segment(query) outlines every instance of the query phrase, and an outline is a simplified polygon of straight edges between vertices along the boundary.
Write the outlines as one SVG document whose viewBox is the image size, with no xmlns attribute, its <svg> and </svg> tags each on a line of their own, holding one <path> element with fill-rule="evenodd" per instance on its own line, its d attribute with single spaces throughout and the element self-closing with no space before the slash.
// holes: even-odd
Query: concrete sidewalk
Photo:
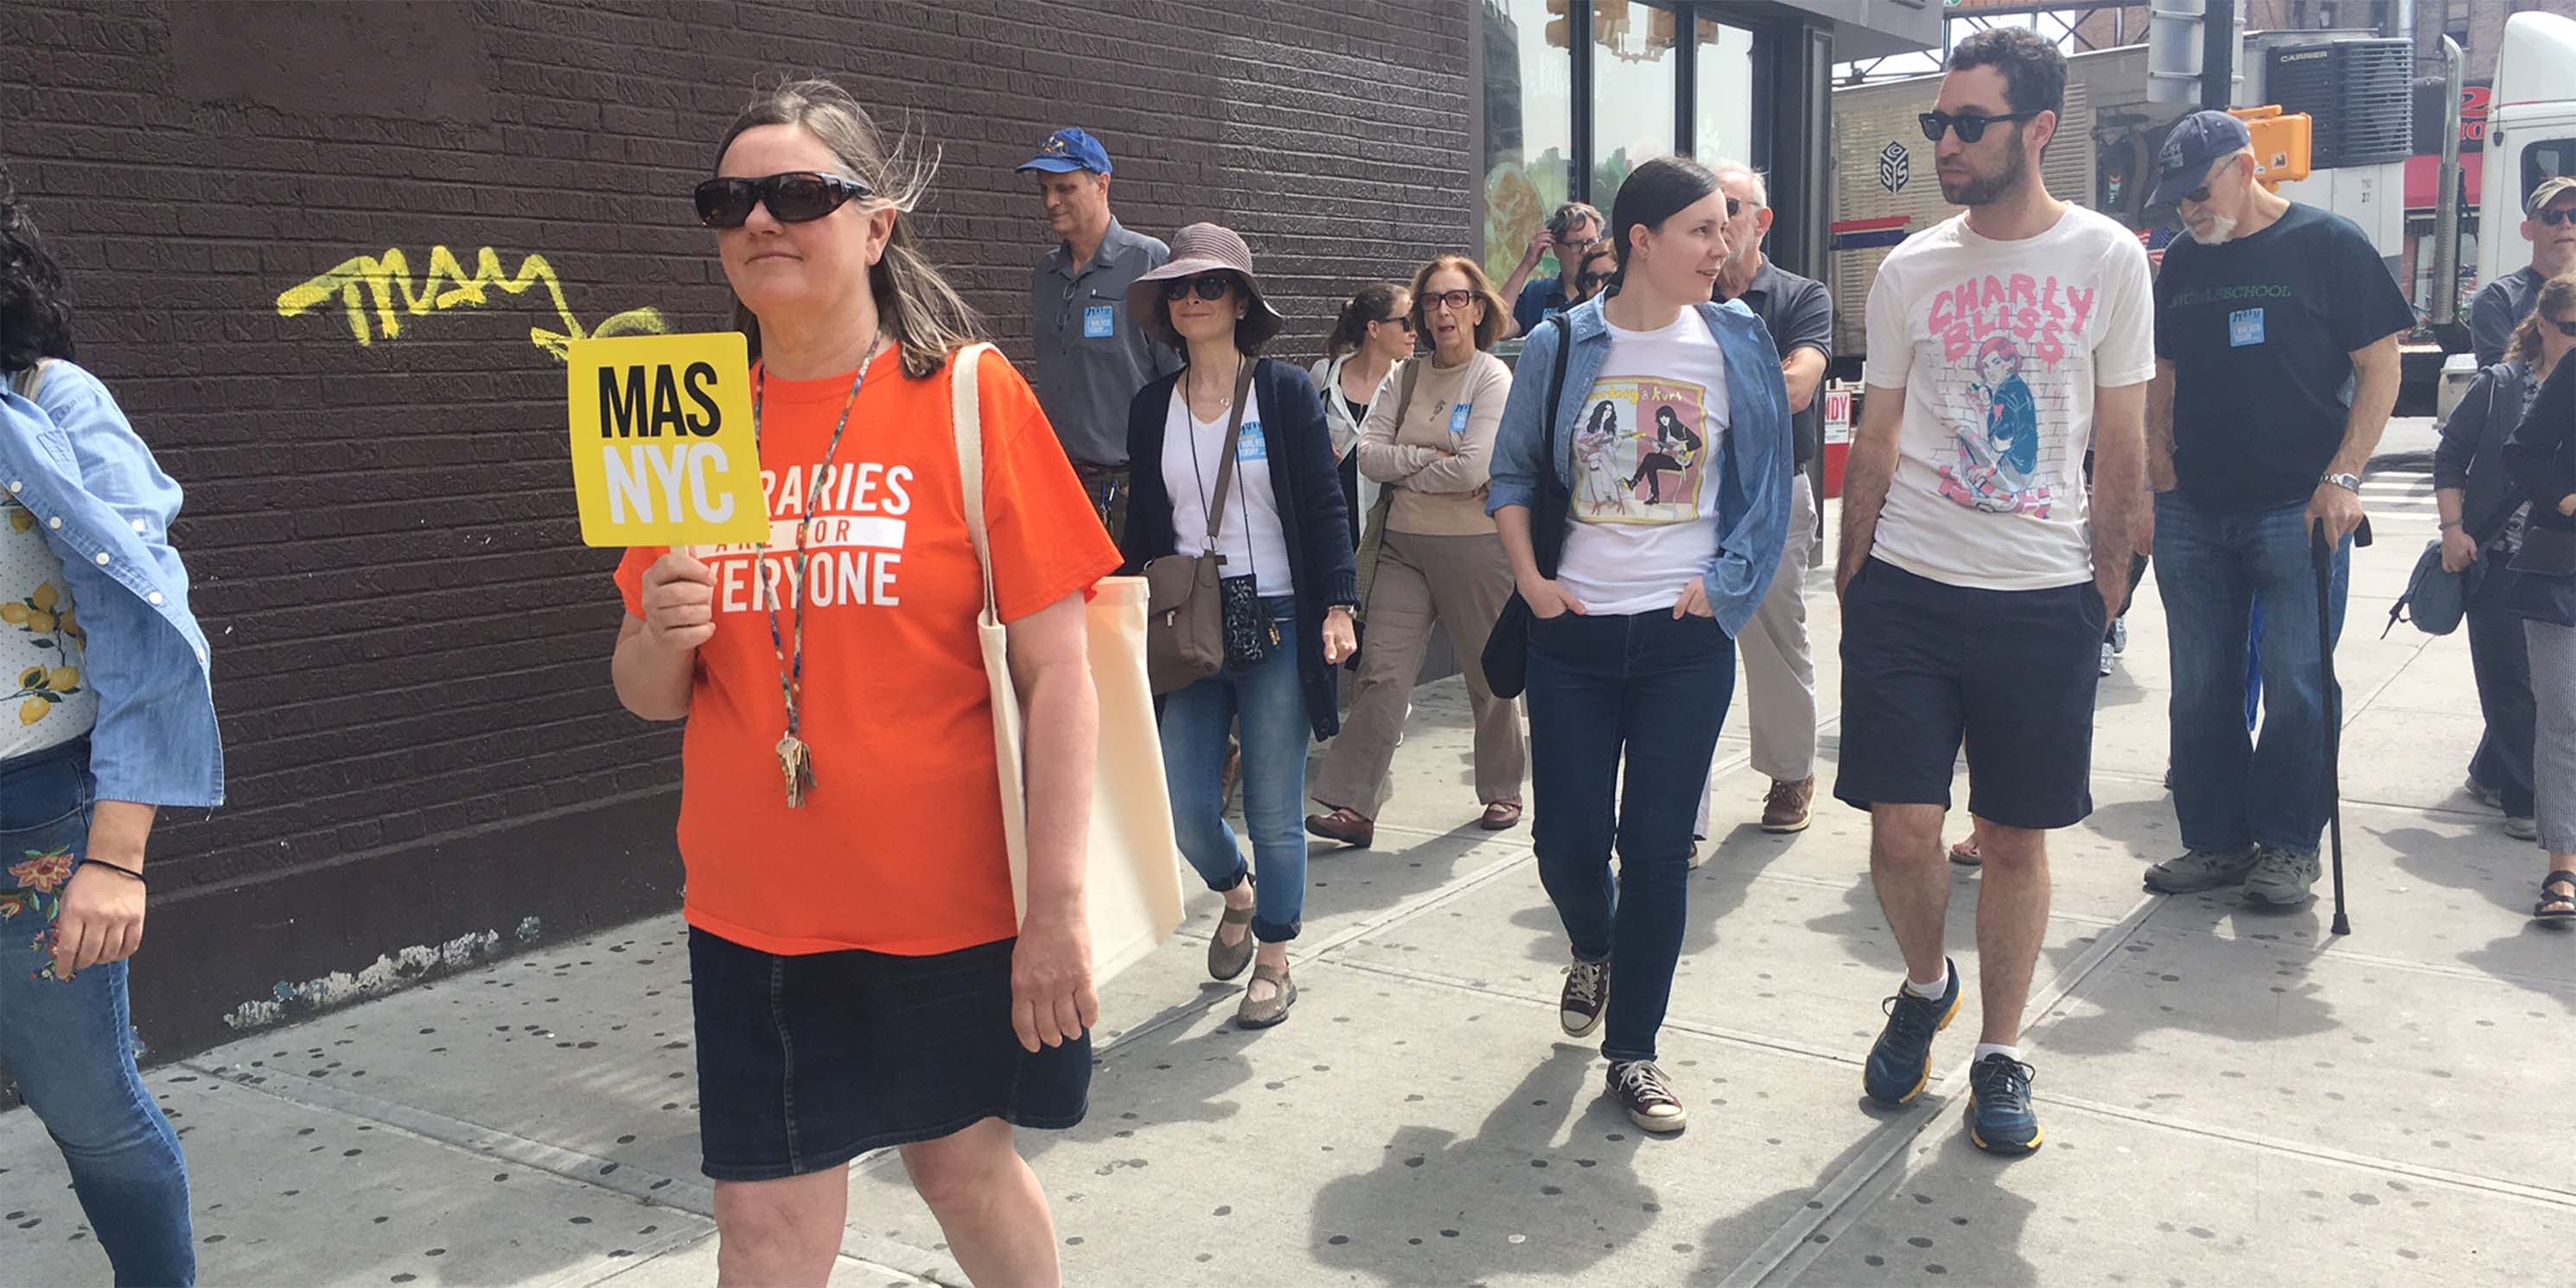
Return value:
<svg viewBox="0 0 2576 1288">
<path fill-rule="evenodd" d="M 1233 988 L 1207 982 L 1200 963 L 1214 899 L 1198 896 L 1188 934 L 1109 987 L 1091 1115 L 1077 1131 L 1025 1138 L 1056 1205 L 1069 1281 L 1086 1284 L 2360 1284 L 2546 1283 L 2576 1203 L 2576 1155 L 2561 1124 L 2576 940 L 2526 921 L 2542 860 L 2456 791 L 2480 727 L 2464 639 L 2375 633 L 2433 519 L 2390 513 L 2359 560 L 2339 667 L 2348 693 L 2344 806 L 2355 936 L 2326 936 L 2327 909 L 2257 916 L 2218 896 L 2161 899 L 2140 892 L 2140 868 L 2178 848 L 2163 792 L 2167 661 L 2154 588 L 2131 615 L 2132 646 L 2101 692 L 2095 818 L 2057 839 L 2055 901 L 2025 1042 L 2049 1144 L 2011 1164 L 1972 1151 L 1958 1128 L 1973 1009 L 1940 1041 L 1933 1094 L 1902 1112 L 1863 1103 L 1859 1069 L 1900 962 L 1866 879 L 1864 817 L 1825 800 L 1809 833 L 1772 838 L 1751 826 L 1765 783 L 1746 769 L 1740 701 L 1721 752 L 1721 850 L 1693 877 L 1691 924 L 1664 1049 L 1694 1122 L 1678 1140 L 1647 1140 L 1601 1099 L 1597 1052 L 1559 1039 L 1553 1009 L 1567 948 L 1536 878 L 1526 833 L 1475 832 L 1464 693 L 1454 679 L 1423 691 L 1375 851 L 1316 850 L 1294 1020 L 1260 1035 L 1232 1027 Z M 676 916 L 537 951 L 158 1069 L 149 1078 L 187 1138 L 207 1283 L 679 1284 L 712 1281 L 711 1190 L 698 1176 L 684 943 Z M 0 1114 L 0 1205 L 13 1234 L 0 1280 L 48 1285 L 107 1282 L 51 1145 L 28 1113 Z M 964 1283 L 890 1157 L 856 1173 L 842 1284 Z M 1839 688 L 1834 603 L 1812 596 L 1827 712 Z M 1975 873 L 1958 873 L 1952 951 L 1972 975 Z"/>
</svg>

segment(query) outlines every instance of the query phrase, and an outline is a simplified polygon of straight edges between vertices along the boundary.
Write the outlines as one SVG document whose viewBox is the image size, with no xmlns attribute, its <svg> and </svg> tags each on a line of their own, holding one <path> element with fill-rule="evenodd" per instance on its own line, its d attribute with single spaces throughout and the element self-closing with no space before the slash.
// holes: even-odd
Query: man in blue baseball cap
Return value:
<svg viewBox="0 0 2576 1288">
<path fill-rule="evenodd" d="M 2152 555 L 2167 612 L 2172 665 L 2171 756 L 2175 808 L 2186 853 L 2148 870 L 2148 889 L 2180 894 L 2240 885 L 2250 905 L 2295 908 L 2311 901 L 2332 794 L 2324 759 L 2335 707 L 2318 663 L 2339 636 L 2351 538 L 2363 519 L 2358 477 L 2383 431 L 2399 389 L 2398 339 L 2415 317 L 2379 250 L 2350 219 L 2287 199 L 2261 185 L 2246 125 L 2221 111 L 2183 117 L 2160 152 L 2154 201 L 2174 204 L 2190 237 L 2169 244 L 2155 286 L 2155 374 L 2148 401 Z M 2331 612 L 2321 622 L 2311 554 L 2312 528 L 2321 523 L 2332 549 Z M 2243 711 L 2250 650 L 2259 653 L 2264 711 L 2259 743 L 2249 737 Z M 2261 605 L 2259 646 L 2248 640 L 2255 602 Z"/>
<path fill-rule="evenodd" d="M 1081 128 L 1064 128 L 1051 134 L 1019 172 L 1033 176 L 1057 244 L 1037 265 L 1031 281 L 1030 312 L 1035 344 L 1035 387 L 1039 400 L 1113 540 L 1123 535 L 1129 468 L 1126 433 L 1129 404 L 1144 385 L 1179 368 L 1178 354 L 1153 340 L 1127 314 L 1128 287 L 1141 275 L 1166 263 L 1170 254 L 1164 242 L 1123 229 L 1109 211 L 1112 162 L 1100 142 Z"/>
</svg>

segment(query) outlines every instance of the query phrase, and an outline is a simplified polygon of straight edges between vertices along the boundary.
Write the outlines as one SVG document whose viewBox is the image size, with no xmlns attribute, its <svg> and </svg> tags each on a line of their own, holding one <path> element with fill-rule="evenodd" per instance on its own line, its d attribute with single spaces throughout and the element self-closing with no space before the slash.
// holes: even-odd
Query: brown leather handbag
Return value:
<svg viewBox="0 0 2576 1288">
<path fill-rule="evenodd" d="M 1169 693 L 1218 673 L 1227 658 L 1221 585 L 1224 560 L 1218 552 L 1218 536 L 1234 476 L 1242 423 L 1251 394 L 1255 361 L 1246 357 L 1239 376 L 1213 495 L 1209 500 L 1205 545 L 1200 555 L 1171 554 L 1148 561 L 1143 569 L 1148 586 L 1146 657 L 1149 685 L 1156 695 Z"/>
</svg>

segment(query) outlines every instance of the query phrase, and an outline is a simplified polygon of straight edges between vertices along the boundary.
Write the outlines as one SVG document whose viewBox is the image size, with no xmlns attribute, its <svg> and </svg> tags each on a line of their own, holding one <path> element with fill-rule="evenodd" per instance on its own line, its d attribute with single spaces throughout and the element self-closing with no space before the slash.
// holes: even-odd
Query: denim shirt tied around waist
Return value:
<svg viewBox="0 0 2576 1288">
<path fill-rule="evenodd" d="M 1702 576 L 1714 616 L 1730 638 L 1740 635 L 1767 593 L 1782 560 L 1792 492 L 1793 446 L 1785 382 L 1776 348 L 1760 320 L 1739 301 L 1694 305 L 1717 340 L 1724 360 L 1729 401 L 1729 421 L 1718 500 L 1718 548 Z M 1517 363 L 1494 450 L 1487 513 L 1513 506 L 1535 509 L 1546 428 L 1541 418 L 1559 343 L 1571 336 L 1565 377 L 1556 408 L 1546 411 L 1559 427 L 1553 470 L 1559 485 L 1572 489 L 1574 436 L 1564 428 L 1578 423 L 1581 406 L 1605 363 L 1612 341 L 1598 298 L 1567 311 L 1532 331 Z"/>
<path fill-rule="evenodd" d="M 224 799 L 222 752 L 211 690 L 209 646 L 188 605 L 189 575 L 165 534 L 181 507 L 182 490 L 159 466 L 100 380 L 67 360 L 47 362 L 34 402 L 0 387 L 0 487 L 28 511 L 58 558 L 86 639 L 84 671 L 99 698 L 89 757 L 98 799 L 183 807 L 213 807 Z"/>
</svg>

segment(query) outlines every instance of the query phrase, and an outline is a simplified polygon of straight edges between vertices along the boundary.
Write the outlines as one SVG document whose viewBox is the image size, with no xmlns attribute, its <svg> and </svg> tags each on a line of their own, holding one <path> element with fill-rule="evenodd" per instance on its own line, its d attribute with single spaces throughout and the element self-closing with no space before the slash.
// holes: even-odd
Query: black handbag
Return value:
<svg viewBox="0 0 2576 1288">
<path fill-rule="evenodd" d="M 1571 493 L 1557 476 L 1557 418 L 1571 344 L 1570 329 L 1561 315 L 1552 320 L 1558 331 L 1558 345 L 1541 418 L 1544 426 L 1541 483 L 1531 511 L 1531 537 L 1537 570 L 1551 580 L 1557 573 L 1569 519 Z M 1526 688 L 1529 641 L 1534 615 L 1516 588 L 1503 607 L 1491 629 L 1480 659 L 1489 692 L 1507 699 L 1518 698 Z"/>
</svg>

